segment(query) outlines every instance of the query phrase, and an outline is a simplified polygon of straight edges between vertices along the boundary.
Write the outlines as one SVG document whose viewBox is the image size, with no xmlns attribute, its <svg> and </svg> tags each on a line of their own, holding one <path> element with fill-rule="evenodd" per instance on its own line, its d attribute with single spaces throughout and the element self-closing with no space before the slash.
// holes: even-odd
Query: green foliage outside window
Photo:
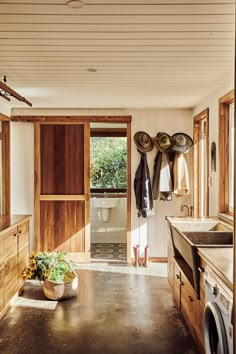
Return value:
<svg viewBox="0 0 236 354">
<path fill-rule="evenodd" d="M 90 162 L 90 170 L 91 188 L 109 188 L 113 189 L 118 188 L 126 188 L 127 184 L 126 170 L 127 152 L 127 139 L 124 137 L 92 137 L 90 149 L 91 149 Z"/>
</svg>

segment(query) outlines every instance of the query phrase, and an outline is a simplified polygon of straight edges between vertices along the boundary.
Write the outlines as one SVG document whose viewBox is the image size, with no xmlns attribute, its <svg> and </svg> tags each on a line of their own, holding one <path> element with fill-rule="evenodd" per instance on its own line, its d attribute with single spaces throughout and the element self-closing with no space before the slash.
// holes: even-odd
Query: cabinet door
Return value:
<svg viewBox="0 0 236 354">
<path fill-rule="evenodd" d="M 4 238 L 2 235 L 0 238 L 0 312 L 1 312 L 4 306 L 4 257 L 3 259 L 4 253 Z"/>
<path fill-rule="evenodd" d="M 16 293 L 18 289 L 18 266 L 17 243 L 17 228 L 14 228 L 14 229 L 8 232 L 4 237 L 4 298 L 5 306 L 9 303 L 12 298 Z"/>
<path fill-rule="evenodd" d="M 199 319 L 200 315 L 199 308 L 199 300 L 198 300 L 194 290 L 186 277 L 182 271 L 181 276 L 181 311 L 187 323 L 189 328 L 192 335 L 195 339 L 197 341 L 199 330 Z"/>
<path fill-rule="evenodd" d="M 18 280 L 19 290 L 23 286 L 24 282 L 22 278 L 22 272 L 27 265 L 28 265 L 29 251 L 29 225 L 28 221 L 23 223 L 18 226 L 18 264 L 19 262 L 18 269 Z"/>
<path fill-rule="evenodd" d="M 174 256 L 172 243 L 170 235 L 168 233 L 168 243 L 167 247 L 168 255 L 168 263 L 167 267 L 168 275 L 168 279 L 169 283 L 172 288 L 174 287 L 174 261 L 173 256 Z"/>
<path fill-rule="evenodd" d="M 175 260 L 174 262 L 173 260 L 174 276 L 173 285 L 174 285 L 173 289 L 174 291 L 174 296 L 178 306 L 180 309 L 180 275 L 181 275 L 179 266 L 178 265 Z"/>
<path fill-rule="evenodd" d="M 202 345 L 204 348 L 204 338 L 203 327 L 203 323 L 205 304 L 205 293 L 204 276 L 205 264 L 201 259 L 200 266 L 200 293 L 199 312 L 199 338 Z"/>
</svg>

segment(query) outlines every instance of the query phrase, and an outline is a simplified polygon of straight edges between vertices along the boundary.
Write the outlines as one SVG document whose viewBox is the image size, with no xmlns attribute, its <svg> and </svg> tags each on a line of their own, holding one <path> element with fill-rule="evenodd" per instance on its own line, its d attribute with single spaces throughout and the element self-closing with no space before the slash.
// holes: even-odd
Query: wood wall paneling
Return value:
<svg viewBox="0 0 236 354">
<path fill-rule="evenodd" d="M 84 157 L 84 129 L 83 125 L 41 125 L 40 144 L 41 168 L 41 194 L 61 195 L 66 194 L 84 194 Z"/>
<path fill-rule="evenodd" d="M 0 237 L 0 312 L 1 312 L 4 306 L 4 237 Z"/>
<path fill-rule="evenodd" d="M 84 184 L 85 204 L 85 212 L 84 216 L 85 224 L 85 231 L 84 244 L 83 246 L 86 254 L 90 256 L 90 244 L 91 236 L 90 215 L 90 124 L 91 123 L 87 122 L 84 125 L 84 136 L 83 145 L 84 151 L 83 149 L 84 159 Z"/>
<path fill-rule="evenodd" d="M 40 166 L 40 124 L 35 122 L 34 127 L 34 249 L 38 251 L 42 249 L 46 249 L 43 244 L 42 246 L 40 243 L 41 238 L 40 235 L 40 187 L 41 183 Z"/>
<path fill-rule="evenodd" d="M 71 126 L 66 125 L 65 128 L 65 148 L 66 146 L 65 153 L 65 194 L 84 194 L 84 183 L 86 183 L 86 180 L 84 180 L 84 159 L 87 158 L 84 152 L 84 131 L 85 127 L 82 125 L 75 125 Z"/>
<path fill-rule="evenodd" d="M 54 187 L 54 126 L 50 125 L 51 126 L 42 126 L 41 124 L 40 129 L 40 153 L 39 151 L 40 157 L 40 162 L 41 172 L 40 176 L 41 182 L 40 193 L 43 194 L 55 194 Z"/>
<path fill-rule="evenodd" d="M 12 115 L 11 117 L 11 121 L 15 121 L 16 122 L 20 121 L 25 122 L 33 122 L 35 123 L 40 122 L 44 124 L 70 124 L 82 122 L 94 122 L 115 123 L 130 123 L 131 121 L 131 116 L 109 115 L 100 115 L 93 116 L 95 115 L 67 116 L 57 116 L 47 115 L 43 116 L 35 115 Z"/>
<path fill-rule="evenodd" d="M 41 249 L 46 250 L 52 250 L 70 252 L 84 252 L 84 229 L 85 225 L 84 221 L 85 209 L 85 205 L 83 201 L 42 201 L 40 204 L 40 209 Z"/>
</svg>

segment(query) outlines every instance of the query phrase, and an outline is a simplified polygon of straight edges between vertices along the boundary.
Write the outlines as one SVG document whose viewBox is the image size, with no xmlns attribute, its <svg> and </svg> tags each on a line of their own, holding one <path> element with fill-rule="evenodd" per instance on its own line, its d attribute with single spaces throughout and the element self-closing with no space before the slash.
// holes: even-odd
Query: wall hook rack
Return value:
<svg viewBox="0 0 236 354">
<path fill-rule="evenodd" d="M 4 74 L 3 81 L 5 82 L 0 82 L 0 96 L 8 101 L 10 101 L 10 97 L 13 97 L 18 100 L 25 103 L 30 106 L 32 107 L 32 103 L 30 102 L 22 96 L 12 89 L 7 85 L 6 86 L 6 81 L 7 81 L 6 77 Z"/>
</svg>

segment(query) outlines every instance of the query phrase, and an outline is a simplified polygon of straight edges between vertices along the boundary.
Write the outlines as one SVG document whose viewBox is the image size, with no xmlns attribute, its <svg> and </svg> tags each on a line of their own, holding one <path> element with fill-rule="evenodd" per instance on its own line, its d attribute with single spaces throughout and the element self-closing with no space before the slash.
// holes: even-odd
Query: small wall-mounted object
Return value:
<svg viewBox="0 0 236 354">
<path fill-rule="evenodd" d="M 119 205 L 119 201 L 121 201 L 117 198 L 108 198 L 104 197 L 106 198 L 94 198 L 92 199 L 92 203 L 93 207 L 98 208 L 98 210 L 99 216 L 104 223 L 106 223 L 110 220 L 112 207 L 113 208 L 115 208 Z"/>
<path fill-rule="evenodd" d="M 216 172 L 216 143 L 214 142 L 212 142 L 211 147 L 211 170 L 212 172 Z"/>
</svg>

